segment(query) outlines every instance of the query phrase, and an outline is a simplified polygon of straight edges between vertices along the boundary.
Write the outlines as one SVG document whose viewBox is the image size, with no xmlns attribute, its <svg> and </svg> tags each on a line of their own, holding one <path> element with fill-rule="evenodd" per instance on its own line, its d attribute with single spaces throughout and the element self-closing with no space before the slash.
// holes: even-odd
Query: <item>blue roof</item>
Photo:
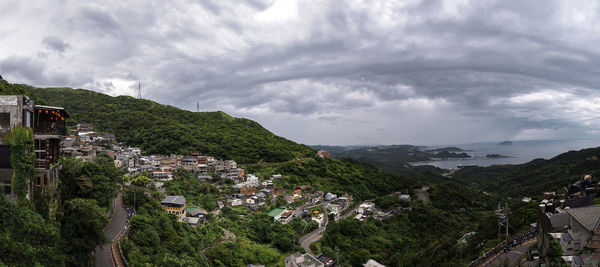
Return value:
<svg viewBox="0 0 600 267">
<path fill-rule="evenodd" d="M 562 239 L 566 242 L 570 242 L 574 240 L 573 239 L 571 235 L 567 232 L 568 233 L 564 233 L 561 235 Z"/>
</svg>

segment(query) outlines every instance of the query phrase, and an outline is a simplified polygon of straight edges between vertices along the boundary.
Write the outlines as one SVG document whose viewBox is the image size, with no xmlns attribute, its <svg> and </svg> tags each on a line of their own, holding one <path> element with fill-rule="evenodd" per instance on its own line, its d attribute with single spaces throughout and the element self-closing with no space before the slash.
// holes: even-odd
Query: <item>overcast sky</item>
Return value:
<svg viewBox="0 0 600 267">
<path fill-rule="evenodd" d="M 222 1 L 4 1 L 0 1 L 0 75 L 10 82 L 44 86 L 67 86 L 94 90 L 112 95 L 136 95 L 137 83 L 141 81 L 143 98 L 195 111 L 198 100 L 202 111 L 222 110 L 234 116 L 253 119 L 277 134 L 305 144 L 446 144 L 487 141 L 598 137 L 600 133 L 600 8 L 598 1 L 371 1 L 304 1 L 282 0 Z"/>
</svg>

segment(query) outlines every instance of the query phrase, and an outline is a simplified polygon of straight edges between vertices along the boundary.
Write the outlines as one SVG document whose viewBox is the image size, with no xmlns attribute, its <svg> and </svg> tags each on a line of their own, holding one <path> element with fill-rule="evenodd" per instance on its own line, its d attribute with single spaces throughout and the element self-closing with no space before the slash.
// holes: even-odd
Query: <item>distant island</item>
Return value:
<svg viewBox="0 0 600 267">
<path fill-rule="evenodd" d="M 498 154 L 488 154 L 487 153 L 486 158 L 509 158 L 509 156 Z"/>
<path fill-rule="evenodd" d="M 434 158 L 446 159 L 465 158 L 471 158 L 471 156 L 464 152 L 460 153 L 456 153 L 450 152 L 446 150 L 444 150 L 434 154 Z"/>
<path fill-rule="evenodd" d="M 499 143 L 497 144 L 499 145 L 510 145 L 514 144 L 510 141 L 503 141 Z"/>
<path fill-rule="evenodd" d="M 452 152 L 459 152 L 466 151 L 462 149 L 457 147 L 443 147 L 445 148 L 430 149 L 425 151 L 428 152 L 437 153 L 445 151 Z"/>
</svg>

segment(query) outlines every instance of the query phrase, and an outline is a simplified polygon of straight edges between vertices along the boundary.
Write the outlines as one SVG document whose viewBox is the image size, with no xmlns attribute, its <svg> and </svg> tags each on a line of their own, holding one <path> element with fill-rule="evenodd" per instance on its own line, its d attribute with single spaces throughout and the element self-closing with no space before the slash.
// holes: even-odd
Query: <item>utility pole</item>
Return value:
<svg viewBox="0 0 600 267">
<path fill-rule="evenodd" d="M 502 242 L 502 236 L 501 231 L 503 225 L 505 228 L 505 239 L 504 241 L 505 245 L 508 245 L 509 237 L 508 229 L 509 225 L 509 209 L 506 201 L 505 203 L 505 207 L 501 208 L 499 203 L 498 208 L 495 213 L 497 214 L 498 218 L 498 238 L 499 242 Z"/>
<path fill-rule="evenodd" d="M 498 215 L 498 241 L 502 243 L 502 237 L 501 230 L 503 225 L 505 229 L 504 243 L 507 247 L 508 245 L 508 212 L 509 214 L 510 210 L 508 207 L 508 202 L 504 202 L 504 207 L 500 209 L 500 204 L 498 204 L 498 208 L 496 211 L 496 215 Z"/>
<path fill-rule="evenodd" d="M 501 236 L 502 218 L 502 211 L 500 207 L 500 204 L 498 204 L 498 207 L 496 211 L 495 212 L 498 217 L 498 223 L 497 221 L 498 227 L 498 242 L 501 242 Z"/>
<path fill-rule="evenodd" d="M 199 112 L 199 100 L 197 103 L 197 112 Z"/>
<path fill-rule="evenodd" d="M 509 225 L 509 211 L 508 206 L 506 201 L 505 203 L 505 208 L 504 210 L 506 218 L 506 224 L 505 228 L 506 230 L 506 238 L 505 243 L 508 247 L 509 237 L 508 229 Z"/>
</svg>

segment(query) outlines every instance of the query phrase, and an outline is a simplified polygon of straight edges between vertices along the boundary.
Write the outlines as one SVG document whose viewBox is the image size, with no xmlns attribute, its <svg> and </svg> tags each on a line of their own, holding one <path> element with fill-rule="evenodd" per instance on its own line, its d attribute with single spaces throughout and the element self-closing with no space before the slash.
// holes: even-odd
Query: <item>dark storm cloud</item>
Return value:
<svg viewBox="0 0 600 267">
<path fill-rule="evenodd" d="M 356 141 L 374 143 L 422 143 L 520 138 L 536 129 L 548 129 L 560 135 L 561 129 L 577 129 L 584 135 L 599 123 L 600 77 L 600 26 L 599 4 L 591 0 L 575 3 L 556 1 L 393 1 L 361 2 L 262 1 L 254 0 L 241 3 L 218 1 L 126 2 L 48 4 L 46 15 L 33 22 L 17 19 L 29 15 L 27 8 L 17 8 L 20 13 L 0 22 L 7 30 L 0 30 L 0 48 L 15 52 L 0 56 L 0 70 L 5 78 L 42 85 L 61 81 L 73 87 L 90 87 L 116 94 L 135 95 L 138 81 L 142 83 L 144 97 L 195 111 L 196 101 L 208 109 L 225 111 L 257 120 L 276 132 L 309 143 L 352 143 Z M 43 31 L 42 47 L 58 52 L 59 58 L 34 46 L 19 48 L 19 40 L 39 35 Z M 335 138 L 314 134 L 324 126 Z M 490 135 L 469 136 L 485 130 Z M 362 127 L 367 123 L 374 127 Z"/>
<path fill-rule="evenodd" d="M 0 60 L 0 72 L 7 76 L 12 75 L 28 80 L 35 82 L 42 82 L 45 78 L 43 77 L 43 73 L 45 66 L 39 62 L 35 62 L 29 58 L 12 56 L 7 58 Z"/>
<path fill-rule="evenodd" d="M 64 53 L 66 50 L 70 48 L 70 45 L 59 37 L 51 36 L 46 36 L 42 41 L 43 44 L 48 48 L 55 51 L 60 53 Z"/>
<path fill-rule="evenodd" d="M 115 17 L 114 17 L 108 12 L 98 8 L 84 7 L 79 11 L 87 23 L 89 27 L 99 31 L 100 32 L 109 32 L 118 29 L 120 25 L 119 24 Z"/>
</svg>

